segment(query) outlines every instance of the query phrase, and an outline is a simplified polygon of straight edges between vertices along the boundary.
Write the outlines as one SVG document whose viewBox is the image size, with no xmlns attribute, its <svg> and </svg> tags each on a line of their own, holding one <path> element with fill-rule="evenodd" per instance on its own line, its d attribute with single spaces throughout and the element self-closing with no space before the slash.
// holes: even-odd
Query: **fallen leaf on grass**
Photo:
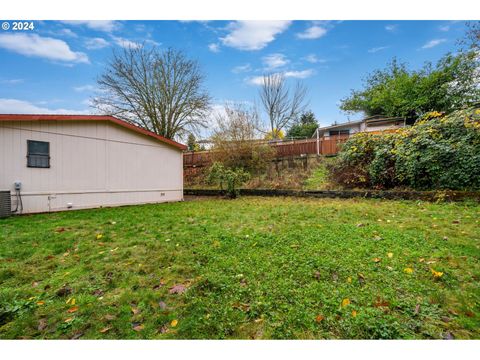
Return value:
<svg viewBox="0 0 480 360">
<path fill-rule="evenodd" d="M 159 332 L 162 334 L 167 333 L 169 331 L 167 326 L 166 325 L 162 325 L 164 326 L 160 327 Z"/>
<path fill-rule="evenodd" d="M 55 231 L 55 232 L 60 233 L 65 231 L 66 229 L 63 227 L 59 227 L 61 228 L 57 228 Z"/>
<path fill-rule="evenodd" d="M 454 340 L 454 337 L 452 333 L 448 332 L 444 334 L 443 339 L 446 340 Z"/>
<path fill-rule="evenodd" d="M 404 269 L 404 272 L 408 274 L 412 274 L 414 271 L 412 268 L 408 267 Z"/>
<path fill-rule="evenodd" d="M 387 253 L 387 257 L 390 258 L 394 257 L 393 256 L 393 254 L 394 253 L 391 252 Z"/>
<path fill-rule="evenodd" d="M 97 240 L 99 240 L 103 238 L 103 234 L 97 234 L 96 237 Z"/>
<path fill-rule="evenodd" d="M 315 320 L 318 324 L 319 323 L 324 320 L 324 316 L 319 314 L 319 315 L 316 316 Z"/>
<path fill-rule="evenodd" d="M 75 319 L 71 317 L 66 319 L 63 321 L 66 323 L 72 322 L 71 321 Z"/>
<path fill-rule="evenodd" d="M 144 329 L 144 325 L 142 324 L 134 324 L 136 323 L 132 324 L 133 326 L 133 330 L 138 332 Z"/>
<path fill-rule="evenodd" d="M 47 319 L 43 318 L 39 320 L 38 325 L 37 327 L 38 331 L 42 331 L 46 329 L 47 327 Z"/>
<path fill-rule="evenodd" d="M 458 316 L 459 314 L 456 310 L 452 309 L 449 309 L 448 312 L 453 315 Z"/>
<path fill-rule="evenodd" d="M 112 321 L 116 319 L 116 316 L 115 315 L 107 314 L 104 317 L 104 319 L 108 321 Z"/>
<path fill-rule="evenodd" d="M 389 307 L 389 302 L 385 300 L 380 298 L 381 297 L 377 297 L 377 299 L 374 304 L 374 307 Z"/>
<path fill-rule="evenodd" d="M 243 303 L 237 302 L 232 305 L 233 308 L 238 309 L 242 311 L 246 312 L 250 309 L 250 305 L 247 303 Z"/>
<path fill-rule="evenodd" d="M 376 263 L 377 263 L 381 261 L 381 259 L 377 257 L 372 260 Z"/>
<path fill-rule="evenodd" d="M 79 310 L 79 307 L 78 306 L 74 306 L 67 310 L 67 313 L 73 313 Z"/>
<path fill-rule="evenodd" d="M 185 285 L 181 284 L 177 284 L 175 285 L 169 289 L 169 294 L 181 294 L 185 292 L 186 290 L 186 289 Z"/>
<path fill-rule="evenodd" d="M 66 300 L 66 304 L 75 305 L 76 302 L 75 298 L 70 298 Z"/>
<path fill-rule="evenodd" d="M 99 332 L 101 333 L 105 333 L 109 331 L 109 330 L 113 328 L 109 326 L 109 327 L 102 328 Z"/>
<path fill-rule="evenodd" d="M 40 306 L 45 304 L 45 302 L 43 301 L 37 301 L 37 303 L 36 304 Z"/>
<path fill-rule="evenodd" d="M 133 315 L 136 315 L 140 313 L 140 310 L 136 307 L 131 307 L 131 312 L 132 310 Z"/>
<path fill-rule="evenodd" d="M 104 293 L 104 292 L 100 289 L 98 289 L 96 290 L 91 294 L 97 297 L 99 297 L 105 294 Z"/>
<path fill-rule="evenodd" d="M 442 272 L 436 271 L 432 268 L 431 270 L 432 274 L 435 279 L 438 279 L 442 277 L 444 273 Z"/>
<path fill-rule="evenodd" d="M 357 315 L 357 311 L 355 310 L 353 310 L 351 314 L 353 316 L 351 317 L 356 317 Z"/>
<path fill-rule="evenodd" d="M 157 290 L 162 287 L 166 285 L 164 284 L 166 284 L 164 280 L 160 280 L 160 283 L 156 285 L 155 284 L 152 288 L 153 290 Z"/>
<path fill-rule="evenodd" d="M 161 301 L 157 304 L 159 304 L 160 309 L 165 310 L 167 309 L 167 304 L 165 302 Z"/>
<path fill-rule="evenodd" d="M 350 277 L 348 277 L 347 280 L 348 283 L 351 283 L 352 282 L 352 278 Z"/>
<path fill-rule="evenodd" d="M 78 331 L 74 333 L 70 338 L 71 340 L 75 340 L 78 339 L 84 335 L 85 334 L 81 331 Z"/>
<path fill-rule="evenodd" d="M 362 273 L 358 273 L 358 281 L 361 287 L 362 286 L 363 286 L 365 282 L 365 278 L 363 274 Z"/>
<path fill-rule="evenodd" d="M 172 320 L 170 324 L 172 327 L 176 327 L 178 323 L 178 320 L 174 319 L 175 320 Z"/>
<path fill-rule="evenodd" d="M 414 313 L 415 315 L 419 314 L 420 308 L 420 304 L 417 304 L 415 308 Z"/>
<path fill-rule="evenodd" d="M 35 281 L 33 282 L 32 283 L 32 287 L 37 287 L 39 284 L 39 282 Z"/>
<path fill-rule="evenodd" d="M 350 304 L 350 300 L 347 298 L 346 298 L 342 300 L 341 305 L 343 307 L 345 307 L 349 305 Z"/>
</svg>

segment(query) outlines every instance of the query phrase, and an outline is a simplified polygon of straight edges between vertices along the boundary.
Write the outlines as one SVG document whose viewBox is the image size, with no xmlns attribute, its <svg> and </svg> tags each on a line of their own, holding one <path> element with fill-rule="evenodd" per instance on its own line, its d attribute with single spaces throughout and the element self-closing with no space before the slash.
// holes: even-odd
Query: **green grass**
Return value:
<svg viewBox="0 0 480 360">
<path fill-rule="evenodd" d="M 311 174 L 305 181 L 303 188 L 303 190 L 326 190 L 331 189 L 335 187 L 334 185 L 330 183 L 328 171 L 328 165 L 334 162 L 336 159 L 335 157 L 327 158 L 329 157 L 324 157 L 317 167 L 313 170 Z"/>
<path fill-rule="evenodd" d="M 420 202 L 368 200 L 325 200 L 282 198 L 242 198 L 237 200 L 209 200 L 24 216 L 0 220 L 0 338 L 103 338 L 107 339 L 168 338 L 363 338 L 480 338 L 480 264 L 480 205 L 471 203 L 453 203 L 435 204 Z M 168 290 L 179 283 L 188 289 L 182 294 L 171 294 Z M 60 297 L 56 292 L 64 286 L 71 288 L 72 294 Z M 431 269 L 444 273 L 442 277 L 434 279 Z M 342 307 L 343 299 L 348 299 L 350 303 Z M 405 272 L 406 267 L 414 270 L 411 274 Z"/>
</svg>

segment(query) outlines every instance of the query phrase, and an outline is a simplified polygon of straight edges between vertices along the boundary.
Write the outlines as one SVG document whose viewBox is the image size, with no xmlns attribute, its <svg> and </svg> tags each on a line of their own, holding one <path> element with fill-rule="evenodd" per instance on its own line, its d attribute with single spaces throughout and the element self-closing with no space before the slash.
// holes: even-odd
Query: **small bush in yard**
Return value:
<svg viewBox="0 0 480 360">
<path fill-rule="evenodd" d="M 427 114 L 413 126 L 401 129 L 394 133 L 379 134 L 359 133 L 348 140 L 344 145 L 339 155 L 337 163 L 331 167 L 331 176 L 334 181 L 348 187 L 370 187 L 387 189 L 399 186 L 404 186 L 420 190 L 437 189 L 468 190 L 467 189 L 480 189 L 480 109 L 471 108 L 466 110 L 460 110 L 446 116 L 441 113 L 432 112 Z"/>
<path fill-rule="evenodd" d="M 226 189 L 227 195 L 231 198 L 236 198 L 238 195 L 238 187 L 242 184 L 249 179 L 250 175 L 241 168 L 234 169 L 226 168 L 221 164 L 216 161 L 211 167 L 209 171 L 208 180 L 211 183 L 215 183 L 219 186 L 222 191 L 226 185 Z"/>
</svg>

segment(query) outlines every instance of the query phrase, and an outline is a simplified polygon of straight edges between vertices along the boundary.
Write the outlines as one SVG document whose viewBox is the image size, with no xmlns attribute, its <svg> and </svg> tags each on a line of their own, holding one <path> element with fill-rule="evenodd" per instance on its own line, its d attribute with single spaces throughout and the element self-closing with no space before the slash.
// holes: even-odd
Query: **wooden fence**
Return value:
<svg viewBox="0 0 480 360">
<path fill-rule="evenodd" d="M 316 140 L 317 139 L 297 140 L 270 144 L 276 151 L 276 156 L 280 158 L 296 156 L 300 156 L 306 154 L 317 154 L 317 150 L 320 155 L 333 155 L 338 153 L 342 144 L 348 139 L 348 135 L 339 135 L 324 139 Z M 202 151 L 190 152 L 184 152 L 183 159 L 184 169 L 194 168 L 208 166 L 211 162 L 211 151 Z M 193 169 L 188 172 L 196 172 Z"/>
</svg>

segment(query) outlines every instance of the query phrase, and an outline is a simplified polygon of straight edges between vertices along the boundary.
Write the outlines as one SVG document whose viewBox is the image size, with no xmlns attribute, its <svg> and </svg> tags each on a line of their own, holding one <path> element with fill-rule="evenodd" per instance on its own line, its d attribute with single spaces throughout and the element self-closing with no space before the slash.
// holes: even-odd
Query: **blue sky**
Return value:
<svg viewBox="0 0 480 360">
<path fill-rule="evenodd" d="M 184 50 L 188 56 L 198 60 L 206 76 L 206 85 L 212 96 L 216 107 L 229 101 L 254 102 L 258 92 L 258 80 L 265 72 L 282 72 L 290 81 L 303 80 L 309 89 L 309 106 L 322 125 L 346 121 L 348 117 L 338 109 L 339 100 L 349 94 L 351 89 L 359 88 L 365 75 L 376 68 L 382 67 L 394 57 L 406 62 L 413 68 L 418 68 L 426 61 L 436 61 L 445 53 L 456 50 L 456 40 L 464 34 L 465 23 L 460 21 L 234 21 L 189 22 L 169 21 L 81 21 L 77 22 L 35 21 L 33 31 L 0 30 L 0 113 L 92 113 L 93 109 L 89 108 L 89 100 L 95 93 L 95 79 L 102 72 L 113 49 L 145 42 L 162 48 L 171 46 Z M 352 119 L 360 118 L 358 114 L 348 118 Z"/>
</svg>

